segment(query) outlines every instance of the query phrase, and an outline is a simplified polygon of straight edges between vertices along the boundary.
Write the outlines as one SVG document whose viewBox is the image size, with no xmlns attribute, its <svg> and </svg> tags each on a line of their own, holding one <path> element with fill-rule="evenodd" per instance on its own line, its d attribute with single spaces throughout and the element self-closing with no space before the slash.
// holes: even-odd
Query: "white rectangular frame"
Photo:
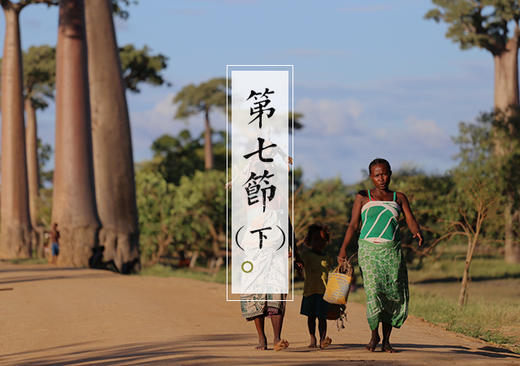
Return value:
<svg viewBox="0 0 520 366">
<path fill-rule="evenodd" d="M 292 158 L 294 167 L 295 156 L 294 155 L 294 65 L 226 65 L 226 91 L 229 93 L 230 89 L 230 79 L 231 71 L 243 69 L 251 70 L 253 68 L 260 70 L 264 70 L 268 69 L 273 70 L 285 70 L 289 71 L 290 80 L 289 85 L 289 89 L 290 113 L 289 117 L 291 122 L 290 127 L 289 150 L 288 155 Z M 229 290 L 230 286 L 229 279 L 229 243 L 230 239 L 229 235 L 229 206 L 230 194 L 229 189 L 226 189 L 226 301 L 229 302 L 249 301 L 254 302 L 264 300 L 251 300 L 231 299 L 229 296 Z M 226 182 L 230 182 L 229 162 L 230 136 L 229 128 L 231 123 L 229 109 L 229 94 L 226 97 Z M 291 180 L 289 183 L 291 198 L 291 212 L 290 216 L 293 229 L 293 237 L 294 235 L 294 169 L 292 169 Z M 290 271 L 291 281 L 290 288 L 291 298 L 287 298 L 279 301 L 294 302 L 294 259 L 291 262 Z M 295 240 L 292 240 L 291 247 L 291 252 L 294 258 L 294 253 Z"/>
</svg>

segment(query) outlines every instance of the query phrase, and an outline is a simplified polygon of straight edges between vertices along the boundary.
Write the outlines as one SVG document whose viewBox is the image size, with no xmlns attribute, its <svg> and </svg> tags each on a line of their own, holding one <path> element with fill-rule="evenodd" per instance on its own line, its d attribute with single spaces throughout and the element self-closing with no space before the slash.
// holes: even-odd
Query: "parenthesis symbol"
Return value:
<svg viewBox="0 0 520 366">
<path fill-rule="evenodd" d="M 279 250 L 284 246 L 285 242 L 285 234 L 281 227 L 277 225 L 277 226 L 280 230 L 282 232 L 283 238 L 281 246 L 275 251 L 278 251 Z"/>
<path fill-rule="evenodd" d="M 242 231 L 242 229 L 245 225 L 241 227 L 240 227 L 236 234 L 235 239 L 237 245 L 240 249 L 244 251 L 244 250 L 240 245 L 238 242 L 238 236 L 241 229 Z"/>
</svg>

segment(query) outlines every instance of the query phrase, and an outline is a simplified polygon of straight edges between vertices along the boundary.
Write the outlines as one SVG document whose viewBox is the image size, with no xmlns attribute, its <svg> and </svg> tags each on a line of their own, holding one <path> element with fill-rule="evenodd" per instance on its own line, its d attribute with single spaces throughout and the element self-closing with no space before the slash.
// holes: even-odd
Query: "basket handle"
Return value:
<svg viewBox="0 0 520 366">
<path fill-rule="evenodd" d="M 353 266 L 351 262 L 351 260 L 358 254 L 356 253 L 349 258 L 342 258 L 343 262 L 336 267 L 333 271 L 334 272 L 345 273 L 348 275 L 352 275 L 353 271 Z"/>
</svg>

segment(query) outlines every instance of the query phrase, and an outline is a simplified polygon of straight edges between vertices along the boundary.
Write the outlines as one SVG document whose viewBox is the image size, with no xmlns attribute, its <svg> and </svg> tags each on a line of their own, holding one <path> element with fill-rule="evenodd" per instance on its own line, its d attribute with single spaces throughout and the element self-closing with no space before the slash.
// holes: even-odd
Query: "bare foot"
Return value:
<svg viewBox="0 0 520 366">
<path fill-rule="evenodd" d="M 380 339 L 379 335 L 375 335 L 377 336 L 372 336 L 371 340 L 370 341 L 366 347 L 366 349 L 370 351 L 370 352 L 374 352 L 377 346 L 380 341 Z"/>
<path fill-rule="evenodd" d="M 321 349 L 325 349 L 327 347 L 332 343 L 332 339 L 330 337 L 326 337 L 320 341 L 320 347 Z"/>
<path fill-rule="evenodd" d="M 310 338 L 310 345 L 309 343 L 308 348 L 317 348 L 317 341 L 315 336 L 313 335 L 311 335 Z"/>
<path fill-rule="evenodd" d="M 267 339 L 264 337 L 263 339 L 259 339 L 259 342 L 257 346 L 255 346 L 255 349 L 260 350 L 267 350 Z"/>
<path fill-rule="evenodd" d="M 396 353 L 396 352 L 391 346 L 389 342 L 383 342 L 381 348 L 381 349 L 383 352 L 392 353 Z"/>
<path fill-rule="evenodd" d="M 276 343 L 275 344 L 273 348 L 275 351 L 279 351 L 283 349 L 288 348 L 289 344 L 289 342 L 287 340 L 283 339 Z"/>
</svg>

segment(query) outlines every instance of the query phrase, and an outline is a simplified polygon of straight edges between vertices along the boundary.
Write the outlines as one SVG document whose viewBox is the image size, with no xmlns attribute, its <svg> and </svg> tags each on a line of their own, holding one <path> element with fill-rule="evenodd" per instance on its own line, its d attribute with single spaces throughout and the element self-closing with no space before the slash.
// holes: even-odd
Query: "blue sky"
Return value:
<svg viewBox="0 0 520 366">
<path fill-rule="evenodd" d="M 194 117 L 187 122 L 173 120 L 175 107 L 170 101 L 184 85 L 224 76 L 226 64 L 293 64 L 295 72 L 295 110 L 304 114 L 304 129 L 295 134 L 295 164 L 303 168 L 305 181 L 340 176 L 345 182 L 352 183 L 360 179 L 369 162 L 376 157 L 386 157 L 395 169 L 405 166 L 414 166 L 432 173 L 441 173 L 454 165 L 453 156 L 458 150 L 449 137 L 457 135 L 459 121 L 471 121 L 481 112 L 491 110 L 493 98 L 493 63 L 491 55 L 479 49 L 464 51 L 443 36 L 447 26 L 424 20 L 423 16 L 432 6 L 430 1 L 422 0 L 365 1 L 211 0 L 140 0 L 139 4 L 129 7 L 130 19 L 116 21 L 117 36 L 119 45 L 132 43 L 139 47 L 146 45 L 170 58 L 165 77 L 173 83 L 172 87 L 143 87 L 140 94 L 128 94 L 128 100 L 132 127 L 135 161 L 151 158 L 150 146 L 153 140 L 164 133 L 175 134 L 185 127 L 199 134 L 203 129 L 202 118 Z M 21 18 L 22 47 L 26 50 L 30 45 L 55 44 L 58 18 L 57 9 L 34 4 L 23 10 Z M 39 114 L 39 134 L 46 143 L 54 144 L 54 105 Z M 225 129 L 224 115 L 216 111 L 211 117 L 215 129 Z M 1 16 L 0 25 L 2 41 L 5 22 Z"/>
</svg>

